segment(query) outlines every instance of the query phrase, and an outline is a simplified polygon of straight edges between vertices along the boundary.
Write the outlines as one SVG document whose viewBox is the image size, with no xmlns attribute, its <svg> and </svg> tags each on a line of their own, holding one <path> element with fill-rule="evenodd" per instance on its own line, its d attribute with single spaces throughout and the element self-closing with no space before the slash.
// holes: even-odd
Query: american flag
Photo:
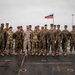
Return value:
<svg viewBox="0 0 75 75">
<path fill-rule="evenodd" d="M 52 19 L 54 15 L 52 13 L 51 15 L 45 16 L 45 19 Z"/>
</svg>

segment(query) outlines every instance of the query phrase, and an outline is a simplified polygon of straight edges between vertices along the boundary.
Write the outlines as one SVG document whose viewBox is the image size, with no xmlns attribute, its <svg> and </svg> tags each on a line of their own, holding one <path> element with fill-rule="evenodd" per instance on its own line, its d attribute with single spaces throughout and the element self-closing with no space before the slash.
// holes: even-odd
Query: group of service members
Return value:
<svg viewBox="0 0 75 75">
<path fill-rule="evenodd" d="M 15 51 L 15 55 L 24 54 L 32 55 L 36 55 L 41 56 L 39 55 L 48 56 L 51 54 L 53 56 L 60 56 L 61 49 L 59 48 L 62 48 L 63 52 L 62 54 L 65 56 L 66 56 L 67 50 L 68 40 L 70 43 L 70 55 L 72 55 L 73 48 L 75 51 L 75 25 L 72 26 L 72 31 L 68 31 L 67 29 L 67 25 L 64 25 L 64 30 L 61 31 L 60 26 L 61 25 L 56 25 L 50 24 L 50 29 L 47 29 L 47 24 L 46 24 L 40 28 L 40 26 L 39 25 L 35 26 L 34 30 L 32 30 L 32 25 L 30 25 L 26 26 L 26 30 L 24 31 L 22 26 L 18 26 L 17 29 L 17 31 L 15 32 L 13 32 L 13 27 L 10 26 L 9 28 L 9 23 L 6 23 L 6 28 L 4 28 L 4 23 L 1 23 L 0 30 L 0 55 L 2 56 L 11 54 L 9 55 L 13 55 L 13 50 Z M 14 46 L 15 44 L 15 48 Z"/>
</svg>

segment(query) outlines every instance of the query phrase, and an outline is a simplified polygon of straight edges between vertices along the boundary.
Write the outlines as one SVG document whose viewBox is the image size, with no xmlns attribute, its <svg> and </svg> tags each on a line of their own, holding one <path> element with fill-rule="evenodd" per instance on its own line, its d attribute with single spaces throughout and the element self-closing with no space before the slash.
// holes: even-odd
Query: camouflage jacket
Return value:
<svg viewBox="0 0 75 75">
<path fill-rule="evenodd" d="M 31 41 L 39 41 L 39 32 L 34 30 L 34 31 L 31 32 L 30 37 Z"/>
<path fill-rule="evenodd" d="M 71 31 L 70 34 L 70 42 L 75 42 L 75 31 Z"/>
<path fill-rule="evenodd" d="M 50 42 L 54 42 L 55 40 L 55 34 L 54 30 L 49 30 L 47 36 L 47 41 Z"/>
<path fill-rule="evenodd" d="M 55 38 L 56 42 L 57 40 L 61 40 L 62 38 L 61 34 L 61 30 L 56 30 L 55 33 Z"/>
<path fill-rule="evenodd" d="M 65 41 L 63 42 L 68 41 L 69 37 L 69 31 L 67 30 L 63 30 L 62 33 L 62 41 Z"/>
<path fill-rule="evenodd" d="M 42 41 L 46 41 L 46 32 L 44 31 L 40 31 L 39 36 L 39 40 Z"/>
<path fill-rule="evenodd" d="M 9 29 L 6 33 L 7 42 L 8 41 L 13 41 L 13 33 L 14 35 L 13 31 L 9 31 Z"/>
<path fill-rule="evenodd" d="M 16 31 L 14 34 L 14 39 L 17 40 L 23 40 L 23 33 L 19 31 Z"/>
</svg>

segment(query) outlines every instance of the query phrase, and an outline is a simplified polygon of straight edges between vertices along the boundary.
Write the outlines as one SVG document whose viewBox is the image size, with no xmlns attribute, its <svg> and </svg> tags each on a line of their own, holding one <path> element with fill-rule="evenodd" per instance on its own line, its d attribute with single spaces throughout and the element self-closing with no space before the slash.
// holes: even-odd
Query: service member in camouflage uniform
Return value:
<svg viewBox="0 0 75 75">
<path fill-rule="evenodd" d="M 55 32 L 55 41 L 56 39 L 55 49 L 56 55 L 58 55 L 59 57 L 60 53 L 60 47 L 62 38 L 61 40 L 61 34 L 60 25 L 57 25 L 57 30 Z"/>
<path fill-rule="evenodd" d="M 24 37 L 24 33 L 23 26 L 19 26 L 21 31 L 23 35 L 23 37 Z M 23 44 L 24 38 L 22 40 L 22 51 L 20 52 L 22 55 L 23 49 Z"/>
<path fill-rule="evenodd" d="M 4 29 L 4 24 L 2 22 L 0 29 L 0 55 L 4 56 L 4 46 L 5 38 L 4 40 L 5 36 L 5 33 L 3 27 Z"/>
<path fill-rule="evenodd" d="M 55 33 L 53 29 L 54 25 L 53 27 L 53 24 L 51 24 L 51 29 L 48 31 L 47 40 L 48 45 L 47 43 L 48 46 L 48 50 L 47 48 L 48 52 L 47 55 L 49 55 L 50 47 L 51 45 L 52 55 L 53 56 L 55 56 L 54 43 L 55 45 Z"/>
<path fill-rule="evenodd" d="M 37 56 L 38 54 L 38 49 L 39 37 L 39 33 L 37 29 L 37 26 L 35 26 L 35 30 L 31 32 L 31 36 L 30 36 L 32 44 L 32 55 L 36 54 Z"/>
<path fill-rule="evenodd" d="M 31 32 L 29 26 L 27 26 L 26 29 L 27 29 L 24 34 L 24 46 L 23 44 L 24 48 L 23 50 L 26 52 L 26 49 L 27 51 L 27 55 L 28 53 L 30 56 L 31 50 L 31 45 L 30 36 Z M 28 47 L 28 51 L 27 49 L 27 45 Z"/>
<path fill-rule="evenodd" d="M 53 29 L 55 33 L 57 29 L 56 30 L 56 26 L 55 24 Z M 56 43 L 54 43 L 54 49 L 56 52 Z"/>
<path fill-rule="evenodd" d="M 6 44 L 7 40 L 6 39 L 7 39 L 6 34 L 9 29 L 9 23 L 6 23 L 6 28 L 4 29 L 5 33 L 5 37 L 6 37 L 5 40 L 4 49 L 6 49 Z"/>
<path fill-rule="evenodd" d="M 48 52 L 47 47 L 47 35 L 48 33 L 47 24 L 44 25 L 44 29 L 46 36 L 46 56 Z"/>
<path fill-rule="evenodd" d="M 29 25 L 30 31 L 32 31 L 32 25 Z"/>
<path fill-rule="evenodd" d="M 62 32 L 62 43 L 63 55 L 66 56 L 67 48 L 68 41 L 69 39 L 69 31 L 67 29 L 67 25 L 65 25 L 64 28 L 65 28 Z"/>
<path fill-rule="evenodd" d="M 54 32 L 56 32 L 56 25 L 54 25 L 54 29 L 53 27 Z"/>
<path fill-rule="evenodd" d="M 75 25 L 72 26 L 72 31 L 70 33 L 70 55 L 72 55 L 73 48 L 74 46 L 74 52 L 75 50 Z"/>
<path fill-rule="evenodd" d="M 39 34 L 39 47 L 40 51 L 39 55 L 43 54 L 43 57 L 45 55 L 46 51 L 46 34 L 44 30 L 44 27 L 41 27 L 41 30 Z"/>
<path fill-rule="evenodd" d="M 6 28 L 4 29 L 6 33 L 9 29 L 9 23 L 6 23 Z"/>
<path fill-rule="evenodd" d="M 14 34 L 12 30 L 12 27 L 9 27 L 9 29 L 6 33 L 7 40 L 6 47 L 6 55 L 9 55 L 9 52 L 12 56 L 13 52 L 13 34 Z M 9 51 L 8 52 L 8 50 L 9 50 Z"/>
<path fill-rule="evenodd" d="M 21 31 L 20 26 L 17 27 L 18 30 L 14 33 L 15 45 L 15 51 L 17 54 L 21 54 L 21 52 L 23 45 L 22 47 L 23 43 L 22 45 L 23 37 L 23 33 Z"/>
</svg>

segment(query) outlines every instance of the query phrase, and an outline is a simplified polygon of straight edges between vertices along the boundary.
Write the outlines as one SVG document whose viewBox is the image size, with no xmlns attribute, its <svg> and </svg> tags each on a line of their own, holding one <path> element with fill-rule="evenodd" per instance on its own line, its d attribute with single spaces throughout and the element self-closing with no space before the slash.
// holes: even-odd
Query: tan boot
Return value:
<svg viewBox="0 0 75 75">
<path fill-rule="evenodd" d="M 70 51 L 70 55 L 72 55 L 72 51 Z"/>
<path fill-rule="evenodd" d="M 60 52 L 58 52 L 58 56 L 60 56 Z"/>
<path fill-rule="evenodd" d="M 66 56 L 66 52 L 64 52 L 64 56 Z"/>
<path fill-rule="evenodd" d="M 54 58 L 55 55 L 53 51 L 52 55 Z"/>
<path fill-rule="evenodd" d="M 1 56 L 4 56 L 4 53 L 1 53 Z"/>
<path fill-rule="evenodd" d="M 49 56 L 50 55 L 49 51 L 46 55 L 47 56 Z"/>
<path fill-rule="evenodd" d="M 6 51 L 6 55 L 9 55 L 8 51 L 7 53 Z"/>
</svg>

